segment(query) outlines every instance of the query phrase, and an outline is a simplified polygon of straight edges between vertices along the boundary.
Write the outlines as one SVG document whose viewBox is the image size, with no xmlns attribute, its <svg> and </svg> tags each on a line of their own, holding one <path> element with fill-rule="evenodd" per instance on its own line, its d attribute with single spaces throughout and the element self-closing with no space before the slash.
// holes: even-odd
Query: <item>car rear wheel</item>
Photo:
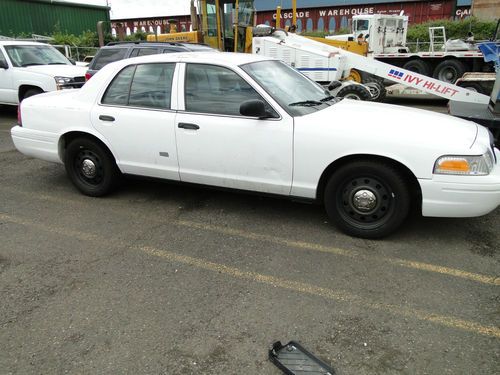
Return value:
<svg viewBox="0 0 500 375">
<path fill-rule="evenodd" d="M 68 145 L 65 156 L 65 168 L 70 179 L 77 189 L 86 195 L 95 197 L 102 196 L 111 192 L 116 186 L 120 173 L 112 156 L 106 148 L 97 142 L 86 138 L 77 138 Z"/>
<path fill-rule="evenodd" d="M 410 207 L 410 193 L 405 179 L 398 171 L 388 164 L 380 162 L 358 161 L 340 167 L 337 172 L 332 175 L 325 188 L 324 201 L 325 208 L 332 221 L 347 234 L 363 238 L 378 238 L 386 236 L 392 233 L 401 225 L 408 215 Z"/>
</svg>

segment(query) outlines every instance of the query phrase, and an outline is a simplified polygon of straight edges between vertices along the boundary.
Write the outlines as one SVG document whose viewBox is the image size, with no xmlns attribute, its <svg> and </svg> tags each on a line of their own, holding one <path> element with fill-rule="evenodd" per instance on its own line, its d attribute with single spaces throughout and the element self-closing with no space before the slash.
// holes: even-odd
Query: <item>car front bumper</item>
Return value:
<svg viewBox="0 0 500 375">
<path fill-rule="evenodd" d="M 20 126 L 14 126 L 11 130 L 11 136 L 14 144 L 18 151 L 26 155 L 48 161 L 61 163 L 58 152 L 58 144 L 59 138 L 58 134 L 34 130 L 32 129 L 27 129 Z"/>
<path fill-rule="evenodd" d="M 422 192 L 422 212 L 423 216 L 439 217 L 474 217 L 484 215 L 492 211 L 500 205 L 500 151 L 496 148 L 497 163 L 491 173 L 487 176 L 458 176 L 434 175 L 433 179 L 419 179 Z"/>
</svg>

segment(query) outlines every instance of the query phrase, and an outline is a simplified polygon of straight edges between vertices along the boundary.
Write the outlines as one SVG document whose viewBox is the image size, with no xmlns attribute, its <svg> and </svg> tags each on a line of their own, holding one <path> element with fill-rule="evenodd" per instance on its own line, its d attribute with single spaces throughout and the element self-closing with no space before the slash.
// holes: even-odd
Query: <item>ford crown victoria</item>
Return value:
<svg viewBox="0 0 500 375">
<path fill-rule="evenodd" d="M 146 56 L 115 62 L 104 67 L 81 90 L 47 93 L 30 98 L 22 102 L 19 124 L 10 131 L 16 147 L 21 153 L 49 161 L 63 163 L 70 180 L 83 194 L 100 197 L 115 189 L 121 173 L 315 200 L 322 203 L 333 222 L 346 233 L 366 238 L 387 236 L 403 223 L 413 205 L 419 208 L 424 216 L 453 217 L 472 217 L 489 213 L 500 204 L 500 153 L 487 129 L 474 123 L 441 114 L 376 103 L 333 99 L 323 88 L 279 61 L 253 55 L 204 52 Z"/>
</svg>

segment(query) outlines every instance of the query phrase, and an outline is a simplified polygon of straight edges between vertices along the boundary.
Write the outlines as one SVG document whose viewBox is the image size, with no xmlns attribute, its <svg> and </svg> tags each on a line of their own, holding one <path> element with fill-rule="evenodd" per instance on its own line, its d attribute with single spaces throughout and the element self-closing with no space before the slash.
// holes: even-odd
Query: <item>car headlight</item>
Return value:
<svg viewBox="0 0 500 375">
<path fill-rule="evenodd" d="M 57 88 L 58 90 L 64 88 L 65 85 L 70 84 L 73 80 L 72 78 L 68 77 L 56 76 L 54 78 L 56 82 Z"/>
<path fill-rule="evenodd" d="M 478 156 L 457 156 L 449 155 L 441 157 L 435 162 L 433 174 L 463 175 L 472 175 L 479 176 L 488 175 L 493 168 L 494 162 L 494 158 L 491 151 L 489 149 L 485 154 Z"/>
</svg>

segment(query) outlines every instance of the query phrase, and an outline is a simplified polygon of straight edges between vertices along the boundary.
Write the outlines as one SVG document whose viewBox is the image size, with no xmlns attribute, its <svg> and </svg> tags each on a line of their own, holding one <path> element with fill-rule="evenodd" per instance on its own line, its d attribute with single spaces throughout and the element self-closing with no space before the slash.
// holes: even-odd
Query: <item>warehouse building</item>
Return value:
<svg viewBox="0 0 500 375">
<path fill-rule="evenodd" d="M 50 35 L 57 31 L 78 35 L 87 30 L 96 31 L 96 26 L 98 21 L 110 21 L 109 8 L 105 6 L 99 6 L 74 3 L 63 1 L 39 0 L 0 0 L 0 35 L 7 36 L 12 36 L 36 34 L 43 35 Z"/>
<path fill-rule="evenodd" d="M 470 15 L 471 0 L 401 0 L 397 1 L 391 0 L 297 0 L 297 8 L 298 14 L 297 25 L 299 31 L 315 31 L 319 30 L 332 32 L 343 27 L 348 27 L 349 21 L 353 15 L 362 14 L 400 14 L 402 10 L 409 18 L 410 23 L 419 23 L 435 19 L 460 19 Z M 114 34 L 119 33 L 128 34 L 138 31 L 150 32 L 159 34 L 168 32 L 169 28 L 168 20 L 177 19 L 179 26 L 178 31 L 190 30 L 190 15 L 174 15 L 170 14 L 158 17 L 125 19 L 112 19 L 112 29 Z M 257 24 L 275 25 L 276 8 L 279 4 L 282 8 L 282 23 L 280 27 L 291 26 L 291 14 L 292 0 L 255 0 L 255 6 L 257 13 Z"/>
<path fill-rule="evenodd" d="M 379 0 L 297 0 L 297 31 L 328 31 L 332 32 L 341 28 L 349 27 L 349 21 L 354 15 L 365 14 L 398 14 L 402 12 L 409 17 L 410 24 L 421 23 L 429 20 L 442 19 L 462 18 L 470 14 L 471 0 L 403 0 L 397 1 Z M 275 25 L 276 9 L 278 5 L 282 5 L 282 27 L 291 25 L 292 14 L 291 9 L 292 0 L 254 0 L 257 11 L 257 23 L 262 24 Z"/>
</svg>

